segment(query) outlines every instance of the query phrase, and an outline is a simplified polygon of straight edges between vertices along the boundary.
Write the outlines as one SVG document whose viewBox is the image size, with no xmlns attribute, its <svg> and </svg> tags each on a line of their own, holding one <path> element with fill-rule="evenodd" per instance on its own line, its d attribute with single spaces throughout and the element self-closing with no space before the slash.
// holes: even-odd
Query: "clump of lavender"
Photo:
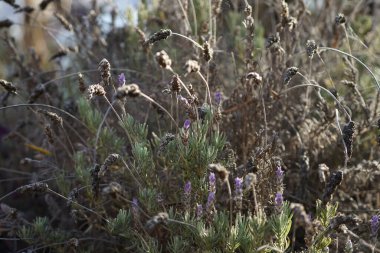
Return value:
<svg viewBox="0 0 380 253">
<path fill-rule="evenodd" d="M 371 231 L 371 235 L 375 238 L 376 238 L 380 227 L 380 219 L 379 215 L 373 215 L 370 221 Z"/>
<path fill-rule="evenodd" d="M 189 210 L 190 206 L 191 198 L 191 182 L 189 181 L 187 181 L 184 187 L 184 202 L 185 210 Z"/>
<path fill-rule="evenodd" d="M 238 177 L 236 177 L 235 180 L 235 194 L 236 208 L 239 210 L 243 209 L 242 208 L 243 190 L 243 179 Z"/>
</svg>

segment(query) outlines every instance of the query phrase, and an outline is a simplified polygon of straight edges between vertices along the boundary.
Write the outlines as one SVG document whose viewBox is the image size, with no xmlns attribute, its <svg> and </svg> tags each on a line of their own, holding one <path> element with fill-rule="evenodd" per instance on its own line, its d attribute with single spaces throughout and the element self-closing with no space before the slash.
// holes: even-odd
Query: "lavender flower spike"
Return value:
<svg viewBox="0 0 380 253">
<path fill-rule="evenodd" d="M 283 202 L 283 197 L 282 193 L 278 192 L 277 194 L 276 192 L 275 201 L 276 207 L 280 208 L 281 206 L 282 208 Z"/>
<path fill-rule="evenodd" d="M 186 195 L 190 195 L 191 193 L 191 182 L 189 181 L 187 181 L 184 188 L 184 194 Z"/>
<path fill-rule="evenodd" d="M 202 204 L 197 204 L 196 207 L 196 214 L 197 218 L 201 218 L 203 214 L 203 209 Z"/>
<path fill-rule="evenodd" d="M 208 196 L 208 198 L 206 206 L 207 210 L 208 210 L 212 207 L 215 200 L 215 192 L 210 192 Z"/>
<path fill-rule="evenodd" d="M 372 236 L 376 237 L 379 229 L 380 227 L 380 220 L 379 215 L 376 215 L 372 216 L 372 217 L 370 221 Z"/>
<path fill-rule="evenodd" d="M 215 173 L 211 172 L 209 176 L 209 191 L 211 192 L 215 192 L 216 190 L 216 178 Z"/>
<path fill-rule="evenodd" d="M 238 197 L 242 195 L 243 186 L 243 182 L 242 178 L 236 177 L 235 180 L 235 195 Z"/>
<path fill-rule="evenodd" d="M 282 182 L 284 174 L 284 172 L 281 168 L 281 166 L 277 166 L 276 174 L 276 178 L 277 176 L 278 181 Z"/>
<path fill-rule="evenodd" d="M 218 105 L 220 104 L 222 100 L 222 96 L 221 92 L 217 91 L 219 92 L 216 92 L 214 96 L 215 96 L 215 100 Z"/>
<path fill-rule="evenodd" d="M 184 129 L 187 130 L 190 128 L 191 122 L 189 119 L 186 119 L 184 123 Z"/>
<path fill-rule="evenodd" d="M 118 82 L 120 86 L 124 85 L 126 82 L 125 76 L 124 73 L 120 73 L 122 74 L 118 75 Z"/>
</svg>

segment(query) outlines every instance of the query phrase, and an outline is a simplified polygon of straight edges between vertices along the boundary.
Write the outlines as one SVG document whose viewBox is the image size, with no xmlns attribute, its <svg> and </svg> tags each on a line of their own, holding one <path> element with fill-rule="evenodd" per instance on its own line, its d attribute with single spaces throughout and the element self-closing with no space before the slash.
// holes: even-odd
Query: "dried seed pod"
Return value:
<svg viewBox="0 0 380 253">
<path fill-rule="evenodd" d="M 81 93 L 84 93 L 87 89 L 82 73 L 78 73 L 78 77 L 79 89 Z"/>
<path fill-rule="evenodd" d="M 108 156 L 102 165 L 101 164 L 100 170 L 98 174 L 100 176 L 104 176 L 104 175 L 108 169 L 108 167 L 112 165 L 118 160 L 120 156 L 119 155 L 114 153 L 109 155 Z"/>
<path fill-rule="evenodd" d="M 335 21 L 335 23 L 338 25 L 347 23 L 346 22 L 346 18 L 344 14 L 342 13 L 340 13 L 336 16 Z"/>
<path fill-rule="evenodd" d="M 212 58 L 213 54 L 213 50 L 210 46 L 208 42 L 206 41 L 203 45 L 203 57 L 205 60 L 205 61 L 209 62 Z"/>
<path fill-rule="evenodd" d="M 100 61 L 98 69 L 100 71 L 101 75 L 101 77 L 105 85 L 107 85 L 109 84 L 109 80 L 111 76 L 111 71 L 110 73 L 111 67 L 111 66 L 108 60 L 104 58 Z"/>
<path fill-rule="evenodd" d="M 325 204 L 331 200 L 332 195 L 336 190 L 339 185 L 342 181 L 343 177 L 343 173 L 342 171 L 339 171 L 335 172 L 331 175 L 327 184 L 324 192 L 322 198 L 324 204 Z"/>
<path fill-rule="evenodd" d="M 90 99 L 94 96 L 104 96 L 106 93 L 104 89 L 101 85 L 97 84 L 92 84 L 94 85 L 90 85 L 88 89 L 88 98 Z"/>
<path fill-rule="evenodd" d="M 59 21 L 65 29 L 71 32 L 73 29 L 73 27 L 71 23 L 61 14 L 57 12 L 55 12 L 54 15 Z"/>
<path fill-rule="evenodd" d="M 49 188 L 47 184 L 46 183 L 42 183 L 38 182 L 39 183 L 35 183 L 27 185 L 22 186 L 17 189 L 17 192 L 21 193 L 32 192 L 47 192 Z"/>
<path fill-rule="evenodd" d="M 0 79 L 0 86 L 1 86 L 8 92 L 12 94 L 17 94 L 17 90 L 15 86 L 12 83 L 5 80 Z"/>
<path fill-rule="evenodd" d="M 58 116 L 58 114 L 48 111 L 40 109 L 38 110 L 37 111 L 37 112 L 44 115 L 45 116 L 54 124 L 62 127 L 63 125 L 63 121 L 62 117 Z"/>
<path fill-rule="evenodd" d="M 153 44 L 158 41 L 166 39 L 172 35 L 172 31 L 169 29 L 161 29 L 161 30 L 155 33 L 151 36 L 150 36 L 148 40 L 146 40 L 144 44 L 146 45 L 149 44 Z"/>
<path fill-rule="evenodd" d="M 298 70 L 298 68 L 293 66 L 294 67 L 291 67 L 287 68 L 285 73 L 284 76 L 284 82 L 285 84 L 289 84 L 290 80 L 297 74 Z"/>
<path fill-rule="evenodd" d="M 122 85 L 121 87 L 117 88 L 115 96 L 116 99 L 122 99 L 128 96 L 129 97 L 136 97 L 140 95 L 141 93 L 141 92 L 138 85 L 136 84 L 129 84 L 127 85 Z"/>
<path fill-rule="evenodd" d="M 172 61 L 167 53 L 163 50 L 160 50 L 162 51 L 156 53 L 155 58 L 158 63 L 160 66 L 161 67 L 165 69 L 169 69 L 171 67 Z"/>
<path fill-rule="evenodd" d="M 13 22 L 11 20 L 7 19 L 3 20 L 0 20 L 0 29 L 3 28 L 8 28 L 13 25 Z"/>
<path fill-rule="evenodd" d="M 344 126 L 342 131 L 343 133 L 343 138 L 347 151 L 347 155 L 350 159 L 351 158 L 353 149 L 353 141 L 355 130 L 355 123 L 352 121 L 349 122 L 349 123 Z"/>
<path fill-rule="evenodd" d="M 310 59 L 311 58 L 317 53 L 317 47 L 318 49 L 316 42 L 313 40 L 308 40 L 306 44 L 306 52 Z"/>
<path fill-rule="evenodd" d="M 185 69 L 188 74 L 198 72 L 200 70 L 200 66 L 198 62 L 194 60 L 188 60 L 185 64 Z"/>
<path fill-rule="evenodd" d="M 208 166 L 210 170 L 218 175 L 221 180 L 225 182 L 226 181 L 228 180 L 229 172 L 224 166 L 219 163 L 217 164 L 209 164 L 209 166 Z"/>
</svg>

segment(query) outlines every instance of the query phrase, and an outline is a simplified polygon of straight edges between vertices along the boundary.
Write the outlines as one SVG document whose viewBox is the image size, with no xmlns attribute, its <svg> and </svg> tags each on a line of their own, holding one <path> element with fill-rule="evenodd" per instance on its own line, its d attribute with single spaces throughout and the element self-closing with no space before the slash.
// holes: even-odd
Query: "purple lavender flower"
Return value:
<svg viewBox="0 0 380 253">
<path fill-rule="evenodd" d="M 277 194 L 276 192 L 275 201 L 276 207 L 280 207 L 278 208 L 282 207 L 283 203 L 283 197 L 282 193 L 278 192 Z"/>
<path fill-rule="evenodd" d="M 221 92 L 217 91 L 219 92 L 216 92 L 214 96 L 215 96 L 215 100 L 218 105 L 220 104 L 222 100 L 222 96 Z"/>
<path fill-rule="evenodd" d="M 215 192 L 216 190 L 216 178 L 214 173 L 212 171 L 209 176 L 209 187 L 210 192 Z"/>
<path fill-rule="evenodd" d="M 190 195 L 191 193 L 191 182 L 189 181 L 187 181 L 184 188 L 184 194 L 186 195 Z"/>
<path fill-rule="evenodd" d="M 242 178 L 236 177 L 235 180 L 235 194 L 236 196 L 240 196 L 242 195 L 243 187 L 243 182 Z"/>
<path fill-rule="evenodd" d="M 122 74 L 118 75 L 118 82 L 120 86 L 124 85 L 126 82 L 125 76 L 124 73 L 120 73 Z"/>
<path fill-rule="evenodd" d="M 379 229 L 380 228 L 380 224 L 379 215 L 376 215 L 372 216 L 372 217 L 370 221 L 372 236 L 376 237 Z"/>
<path fill-rule="evenodd" d="M 196 207 L 196 214 L 197 218 L 201 218 L 203 213 L 203 209 L 202 204 L 197 204 Z"/>
<path fill-rule="evenodd" d="M 187 130 L 190 128 L 191 122 L 189 119 L 186 119 L 184 123 L 184 129 Z"/>
<path fill-rule="evenodd" d="M 209 192 L 208 198 L 206 206 L 207 210 L 208 210 L 212 207 L 215 200 L 215 192 Z"/>
<path fill-rule="evenodd" d="M 281 166 L 277 166 L 276 175 L 278 181 L 282 183 L 284 175 L 284 172 L 281 168 Z"/>
</svg>

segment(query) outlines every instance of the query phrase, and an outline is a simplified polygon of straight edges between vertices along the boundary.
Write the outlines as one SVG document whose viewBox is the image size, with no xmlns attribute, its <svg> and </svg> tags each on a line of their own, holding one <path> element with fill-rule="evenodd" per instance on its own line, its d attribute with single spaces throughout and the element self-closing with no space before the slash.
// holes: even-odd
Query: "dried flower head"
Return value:
<svg viewBox="0 0 380 253">
<path fill-rule="evenodd" d="M 285 84 L 289 84 L 290 80 L 297 74 L 298 70 L 298 68 L 293 66 L 294 67 L 290 67 L 286 69 L 284 76 L 284 82 Z"/>
<path fill-rule="evenodd" d="M 118 88 L 117 88 L 115 96 L 116 99 L 122 99 L 128 96 L 129 97 L 136 97 L 140 95 L 141 93 L 141 92 L 138 85 L 136 84 L 127 84 L 129 85 L 124 85 Z"/>
<path fill-rule="evenodd" d="M 87 89 L 87 87 L 86 87 L 82 73 L 78 73 L 78 77 L 79 89 L 81 93 L 84 93 Z"/>
<path fill-rule="evenodd" d="M 102 165 L 101 164 L 100 170 L 98 174 L 100 176 L 104 176 L 105 172 L 108 170 L 109 166 L 111 166 L 118 160 L 120 156 L 118 154 L 114 153 L 113 154 L 109 154 Z"/>
<path fill-rule="evenodd" d="M 109 84 L 109 80 L 111 76 L 111 71 L 110 73 L 111 67 L 111 66 L 108 60 L 104 58 L 100 61 L 98 69 L 100 71 L 101 75 L 101 77 L 105 85 L 107 85 Z"/>
<path fill-rule="evenodd" d="M 265 46 L 267 49 L 271 47 L 273 45 L 280 42 L 280 37 L 279 33 L 274 34 L 276 35 L 271 35 L 267 38 L 265 42 Z"/>
<path fill-rule="evenodd" d="M 262 79 L 261 75 L 257 74 L 259 73 L 253 72 L 251 72 L 246 75 L 246 79 L 250 80 L 254 80 L 252 81 L 257 85 L 261 84 L 262 83 Z"/>
<path fill-rule="evenodd" d="M 317 53 L 317 47 L 318 49 L 316 42 L 313 40 L 308 40 L 306 43 L 306 51 L 307 55 L 311 58 Z"/>
<path fill-rule="evenodd" d="M 353 145 L 353 141 L 355 130 L 355 123 L 352 121 L 349 122 L 349 123 L 344 126 L 342 131 L 343 133 L 343 138 L 347 151 L 347 155 L 350 159 L 352 155 Z"/>
<path fill-rule="evenodd" d="M 106 93 L 104 89 L 101 85 L 97 84 L 92 84 L 94 85 L 90 85 L 87 91 L 88 91 L 88 99 L 90 99 L 94 96 L 104 96 Z"/>
<path fill-rule="evenodd" d="M 161 67 L 165 69 L 169 69 L 171 67 L 172 61 L 167 53 L 163 50 L 160 50 L 162 51 L 156 53 L 155 56 L 155 58 L 157 62 L 160 66 Z"/>
<path fill-rule="evenodd" d="M 44 132 L 47 138 L 49 143 L 52 144 L 54 144 L 53 132 L 50 125 L 48 123 L 46 126 L 45 124 Z"/>
<path fill-rule="evenodd" d="M 342 181 L 343 177 L 343 173 L 342 171 L 339 171 L 335 172 L 331 175 L 327 184 L 324 192 L 322 197 L 323 203 L 325 203 L 329 202 L 333 194 Z"/>
<path fill-rule="evenodd" d="M 203 45 L 203 57 L 207 62 L 211 60 L 213 55 L 213 50 L 210 46 L 208 42 L 206 41 Z"/>
<path fill-rule="evenodd" d="M 8 92 L 12 94 L 17 94 L 17 90 L 15 86 L 12 83 L 5 80 L 0 79 L 0 86 L 1 86 Z"/>
<path fill-rule="evenodd" d="M 167 213 L 163 212 L 162 212 L 160 213 L 159 213 L 155 216 L 148 220 L 145 226 L 145 228 L 149 234 L 150 234 L 155 231 L 156 227 L 160 225 L 166 225 L 168 222 L 168 218 L 169 218 Z"/>
<path fill-rule="evenodd" d="M 148 45 L 149 44 L 153 44 L 158 41 L 166 39 L 172 35 L 172 31 L 169 29 L 161 29 L 161 30 L 155 33 L 151 36 L 149 38 L 144 44 Z"/>
<path fill-rule="evenodd" d="M 340 13 L 336 16 L 335 21 L 335 23 L 338 25 L 347 23 L 346 22 L 346 18 L 344 14 L 342 13 Z"/>
<path fill-rule="evenodd" d="M 40 109 L 38 110 L 37 111 L 37 112 L 45 116 L 54 124 L 62 127 L 63 125 L 63 121 L 62 117 L 58 116 L 58 114 L 48 111 Z"/>
<path fill-rule="evenodd" d="M 209 178 L 211 182 L 211 176 L 214 181 L 215 181 L 214 176 L 215 178 L 215 172 L 221 180 L 221 181 L 226 182 L 224 181 L 228 180 L 229 172 L 222 164 L 219 163 L 215 164 L 209 164 L 208 168 L 212 171 L 214 172 L 212 173 L 210 173 L 210 177 Z"/>
<path fill-rule="evenodd" d="M 170 92 L 173 93 L 180 93 L 181 89 L 182 89 L 181 86 L 180 82 L 179 77 L 178 75 L 173 75 L 173 76 L 170 82 Z"/>
<path fill-rule="evenodd" d="M 38 183 L 36 183 L 31 184 L 22 186 L 17 189 L 17 192 L 21 193 L 32 192 L 38 192 L 43 193 L 48 191 L 49 190 L 49 186 L 45 183 L 36 182 Z"/>
<path fill-rule="evenodd" d="M 199 71 L 200 70 L 200 66 L 198 62 L 199 61 L 193 60 L 188 60 L 185 64 L 185 69 L 188 74 L 191 73 L 195 73 Z"/>
</svg>

